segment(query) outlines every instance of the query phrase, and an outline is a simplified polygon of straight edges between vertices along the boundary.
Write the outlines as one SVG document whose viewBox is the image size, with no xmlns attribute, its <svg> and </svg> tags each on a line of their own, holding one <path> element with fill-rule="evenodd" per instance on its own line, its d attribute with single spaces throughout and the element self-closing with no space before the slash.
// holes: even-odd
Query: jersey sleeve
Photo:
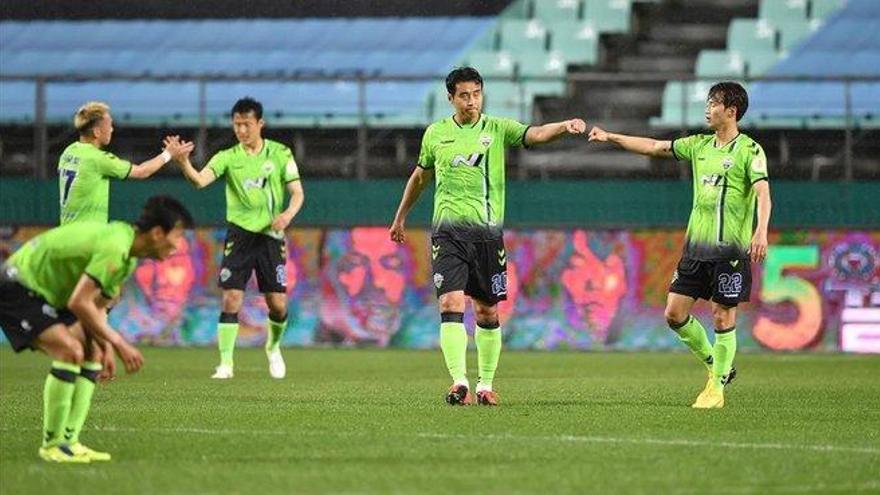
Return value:
<svg viewBox="0 0 880 495">
<path fill-rule="evenodd" d="M 435 165 L 433 130 L 433 127 L 429 126 L 424 133 L 422 140 L 418 162 L 418 166 L 424 169 L 433 169 Z"/>
<path fill-rule="evenodd" d="M 692 161 L 698 147 L 700 136 L 698 135 L 693 135 L 683 138 L 678 138 L 672 141 L 672 152 L 675 159 L 682 161 Z"/>
<path fill-rule="evenodd" d="M 746 169 L 746 173 L 750 184 L 754 184 L 761 180 L 768 180 L 767 160 L 763 148 L 755 142 L 753 146 L 749 147 L 748 152 L 749 159 L 747 160 Z"/>
<path fill-rule="evenodd" d="M 216 154 L 211 158 L 206 166 L 208 168 L 214 173 L 215 177 L 219 178 L 223 176 L 227 167 L 227 163 L 226 154 L 221 152 Z"/>
<path fill-rule="evenodd" d="M 113 154 L 108 152 L 101 152 L 97 162 L 97 169 L 102 176 L 115 178 L 118 179 L 124 179 L 128 177 L 132 168 L 132 164 L 128 161 L 119 158 Z"/>
<path fill-rule="evenodd" d="M 290 148 L 285 147 L 282 154 L 284 164 L 283 175 L 283 181 L 287 183 L 300 180 L 300 177 L 297 164 L 294 156 Z"/>
<path fill-rule="evenodd" d="M 526 147 L 525 136 L 529 126 L 512 119 L 499 118 L 500 128 L 503 134 L 504 142 L 505 146 L 512 147 Z"/>
<path fill-rule="evenodd" d="M 108 299 L 112 299 L 118 295 L 125 280 L 129 274 L 128 268 L 124 262 L 125 253 L 114 247 L 114 243 L 110 242 L 102 246 L 102 248 L 93 254 L 88 264 L 85 269 L 85 274 L 97 283 L 100 287 L 103 296 Z"/>
</svg>

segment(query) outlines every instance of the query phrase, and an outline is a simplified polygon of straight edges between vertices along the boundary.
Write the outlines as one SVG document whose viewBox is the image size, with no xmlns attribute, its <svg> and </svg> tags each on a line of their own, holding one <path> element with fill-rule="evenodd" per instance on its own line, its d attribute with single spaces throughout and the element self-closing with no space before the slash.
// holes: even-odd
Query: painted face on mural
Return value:
<svg viewBox="0 0 880 495">
<path fill-rule="evenodd" d="M 170 320 L 176 318 L 183 310 L 187 303 L 190 291 L 195 281 L 195 273 L 190 251 L 190 246 L 186 237 L 180 237 L 172 255 L 163 260 L 144 260 L 135 271 L 135 280 L 142 291 L 155 317 Z"/>
<path fill-rule="evenodd" d="M 336 263 L 338 284 L 335 296 L 341 299 L 342 304 L 338 305 L 334 310 L 347 312 L 345 333 L 358 339 L 371 341 L 384 346 L 400 326 L 400 309 L 406 282 L 404 259 L 405 248 L 392 243 L 388 238 L 386 229 L 379 227 L 364 227 L 350 229 L 350 250 L 342 255 Z"/>
<path fill-rule="evenodd" d="M 590 248 L 587 233 L 579 229 L 573 235 L 573 252 L 561 276 L 562 282 L 581 319 L 587 324 L 592 337 L 602 343 L 606 340 L 613 320 L 618 311 L 621 299 L 627 291 L 627 284 L 623 260 L 617 254 L 612 252 L 603 260 L 596 256 Z"/>
</svg>

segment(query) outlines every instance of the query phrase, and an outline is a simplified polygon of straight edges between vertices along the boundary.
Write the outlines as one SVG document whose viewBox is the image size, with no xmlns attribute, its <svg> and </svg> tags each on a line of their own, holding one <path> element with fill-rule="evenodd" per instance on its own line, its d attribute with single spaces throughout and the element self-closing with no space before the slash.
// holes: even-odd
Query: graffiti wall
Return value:
<svg viewBox="0 0 880 495">
<path fill-rule="evenodd" d="M 684 232 L 673 230 L 511 230 L 506 233 L 509 299 L 500 306 L 506 346 L 524 349 L 660 349 L 681 346 L 665 324 L 663 309 L 669 282 L 679 257 Z M 439 320 L 430 264 L 430 232 L 413 229 L 404 245 L 390 243 L 385 227 L 359 227 L 341 229 L 294 229 L 288 233 L 287 275 L 290 319 L 284 342 L 288 345 L 336 344 L 425 348 L 437 346 Z M 741 306 L 738 323 L 741 347 L 780 350 L 814 349 L 880 353 L 880 232 L 830 231 L 774 232 L 767 262 L 754 268 L 752 302 Z M 160 345 L 204 345 L 214 343 L 220 296 L 216 281 L 225 229 L 203 228 L 190 233 L 173 257 L 163 262 L 142 261 L 110 316 L 111 323 L 135 341 Z M 240 345 L 259 345 L 265 340 L 267 309 L 252 280 L 241 315 Z M 0 229 L 0 260 L 42 229 L 37 228 Z M 700 302 L 696 314 L 710 327 L 708 305 Z"/>
</svg>

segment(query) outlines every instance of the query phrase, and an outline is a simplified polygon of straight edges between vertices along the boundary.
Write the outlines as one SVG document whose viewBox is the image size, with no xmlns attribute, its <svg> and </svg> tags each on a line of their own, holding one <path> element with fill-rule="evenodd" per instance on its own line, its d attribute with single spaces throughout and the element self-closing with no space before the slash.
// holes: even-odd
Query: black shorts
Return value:
<svg viewBox="0 0 880 495">
<path fill-rule="evenodd" d="M 286 249 L 284 240 L 248 231 L 230 223 L 224 246 L 224 255 L 219 276 L 219 284 L 222 289 L 231 289 L 244 290 L 253 272 L 256 271 L 256 276 L 259 289 L 261 293 L 286 293 Z"/>
<path fill-rule="evenodd" d="M 70 326 L 78 320 L 67 308 L 59 309 L 52 306 L 38 294 L 12 280 L 0 278 L 0 326 L 16 353 L 28 349 L 35 349 L 34 342 L 40 334 L 53 325 L 60 323 Z"/>
<path fill-rule="evenodd" d="M 471 242 L 459 240 L 443 235 L 433 235 L 432 240 L 432 259 L 433 281 L 438 296 L 453 291 L 463 290 L 465 294 L 481 302 L 492 305 L 507 298 L 507 289 L 506 254 L 503 239 Z"/>
<path fill-rule="evenodd" d="M 669 290 L 673 293 L 685 295 L 697 299 L 703 299 L 711 301 L 730 307 L 735 307 L 739 303 L 749 301 L 751 288 L 751 267 L 749 259 L 714 261 L 700 261 L 684 257 L 680 261 L 676 270 Z"/>
</svg>

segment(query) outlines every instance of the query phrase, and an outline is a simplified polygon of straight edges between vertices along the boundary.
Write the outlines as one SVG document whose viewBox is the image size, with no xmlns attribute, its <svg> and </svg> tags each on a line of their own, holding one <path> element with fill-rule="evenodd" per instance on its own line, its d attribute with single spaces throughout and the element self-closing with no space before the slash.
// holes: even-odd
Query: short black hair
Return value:
<svg viewBox="0 0 880 495">
<path fill-rule="evenodd" d="M 748 95 L 744 87 L 737 82 L 729 81 L 717 83 L 710 88 L 708 95 L 708 99 L 715 99 L 721 103 L 725 108 L 736 107 L 736 120 L 739 121 L 746 113 L 749 104 Z"/>
<path fill-rule="evenodd" d="M 233 117 L 236 113 L 244 115 L 250 112 L 253 112 L 257 120 L 262 119 L 263 113 L 263 108 L 262 104 L 253 98 L 248 96 L 247 96 L 236 101 L 231 110 L 230 117 Z"/>
<path fill-rule="evenodd" d="M 185 228 L 192 228 L 194 224 L 193 218 L 188 210 L 177 200 L 171 196 L 163 195 L 149 197 L 142 210 L 140 217 L 135 221 L 135 225 L 140 232 L 145 232 L 157 226 L 161 227 L 164 232 L 167 233 L 174 229 L 179 223 Z"/>
<path fill-rule="evenodd" d="M 447 76 L 445 82 L 447 92 L 451 95 L 455 94 L 457 84 L 463 82 L 475 82 L 480 85 L 481 89 L 483 86 L 483 79 L 477 70 L 472 67 L 459 67 L 452 70 Z"/>
</svg>

